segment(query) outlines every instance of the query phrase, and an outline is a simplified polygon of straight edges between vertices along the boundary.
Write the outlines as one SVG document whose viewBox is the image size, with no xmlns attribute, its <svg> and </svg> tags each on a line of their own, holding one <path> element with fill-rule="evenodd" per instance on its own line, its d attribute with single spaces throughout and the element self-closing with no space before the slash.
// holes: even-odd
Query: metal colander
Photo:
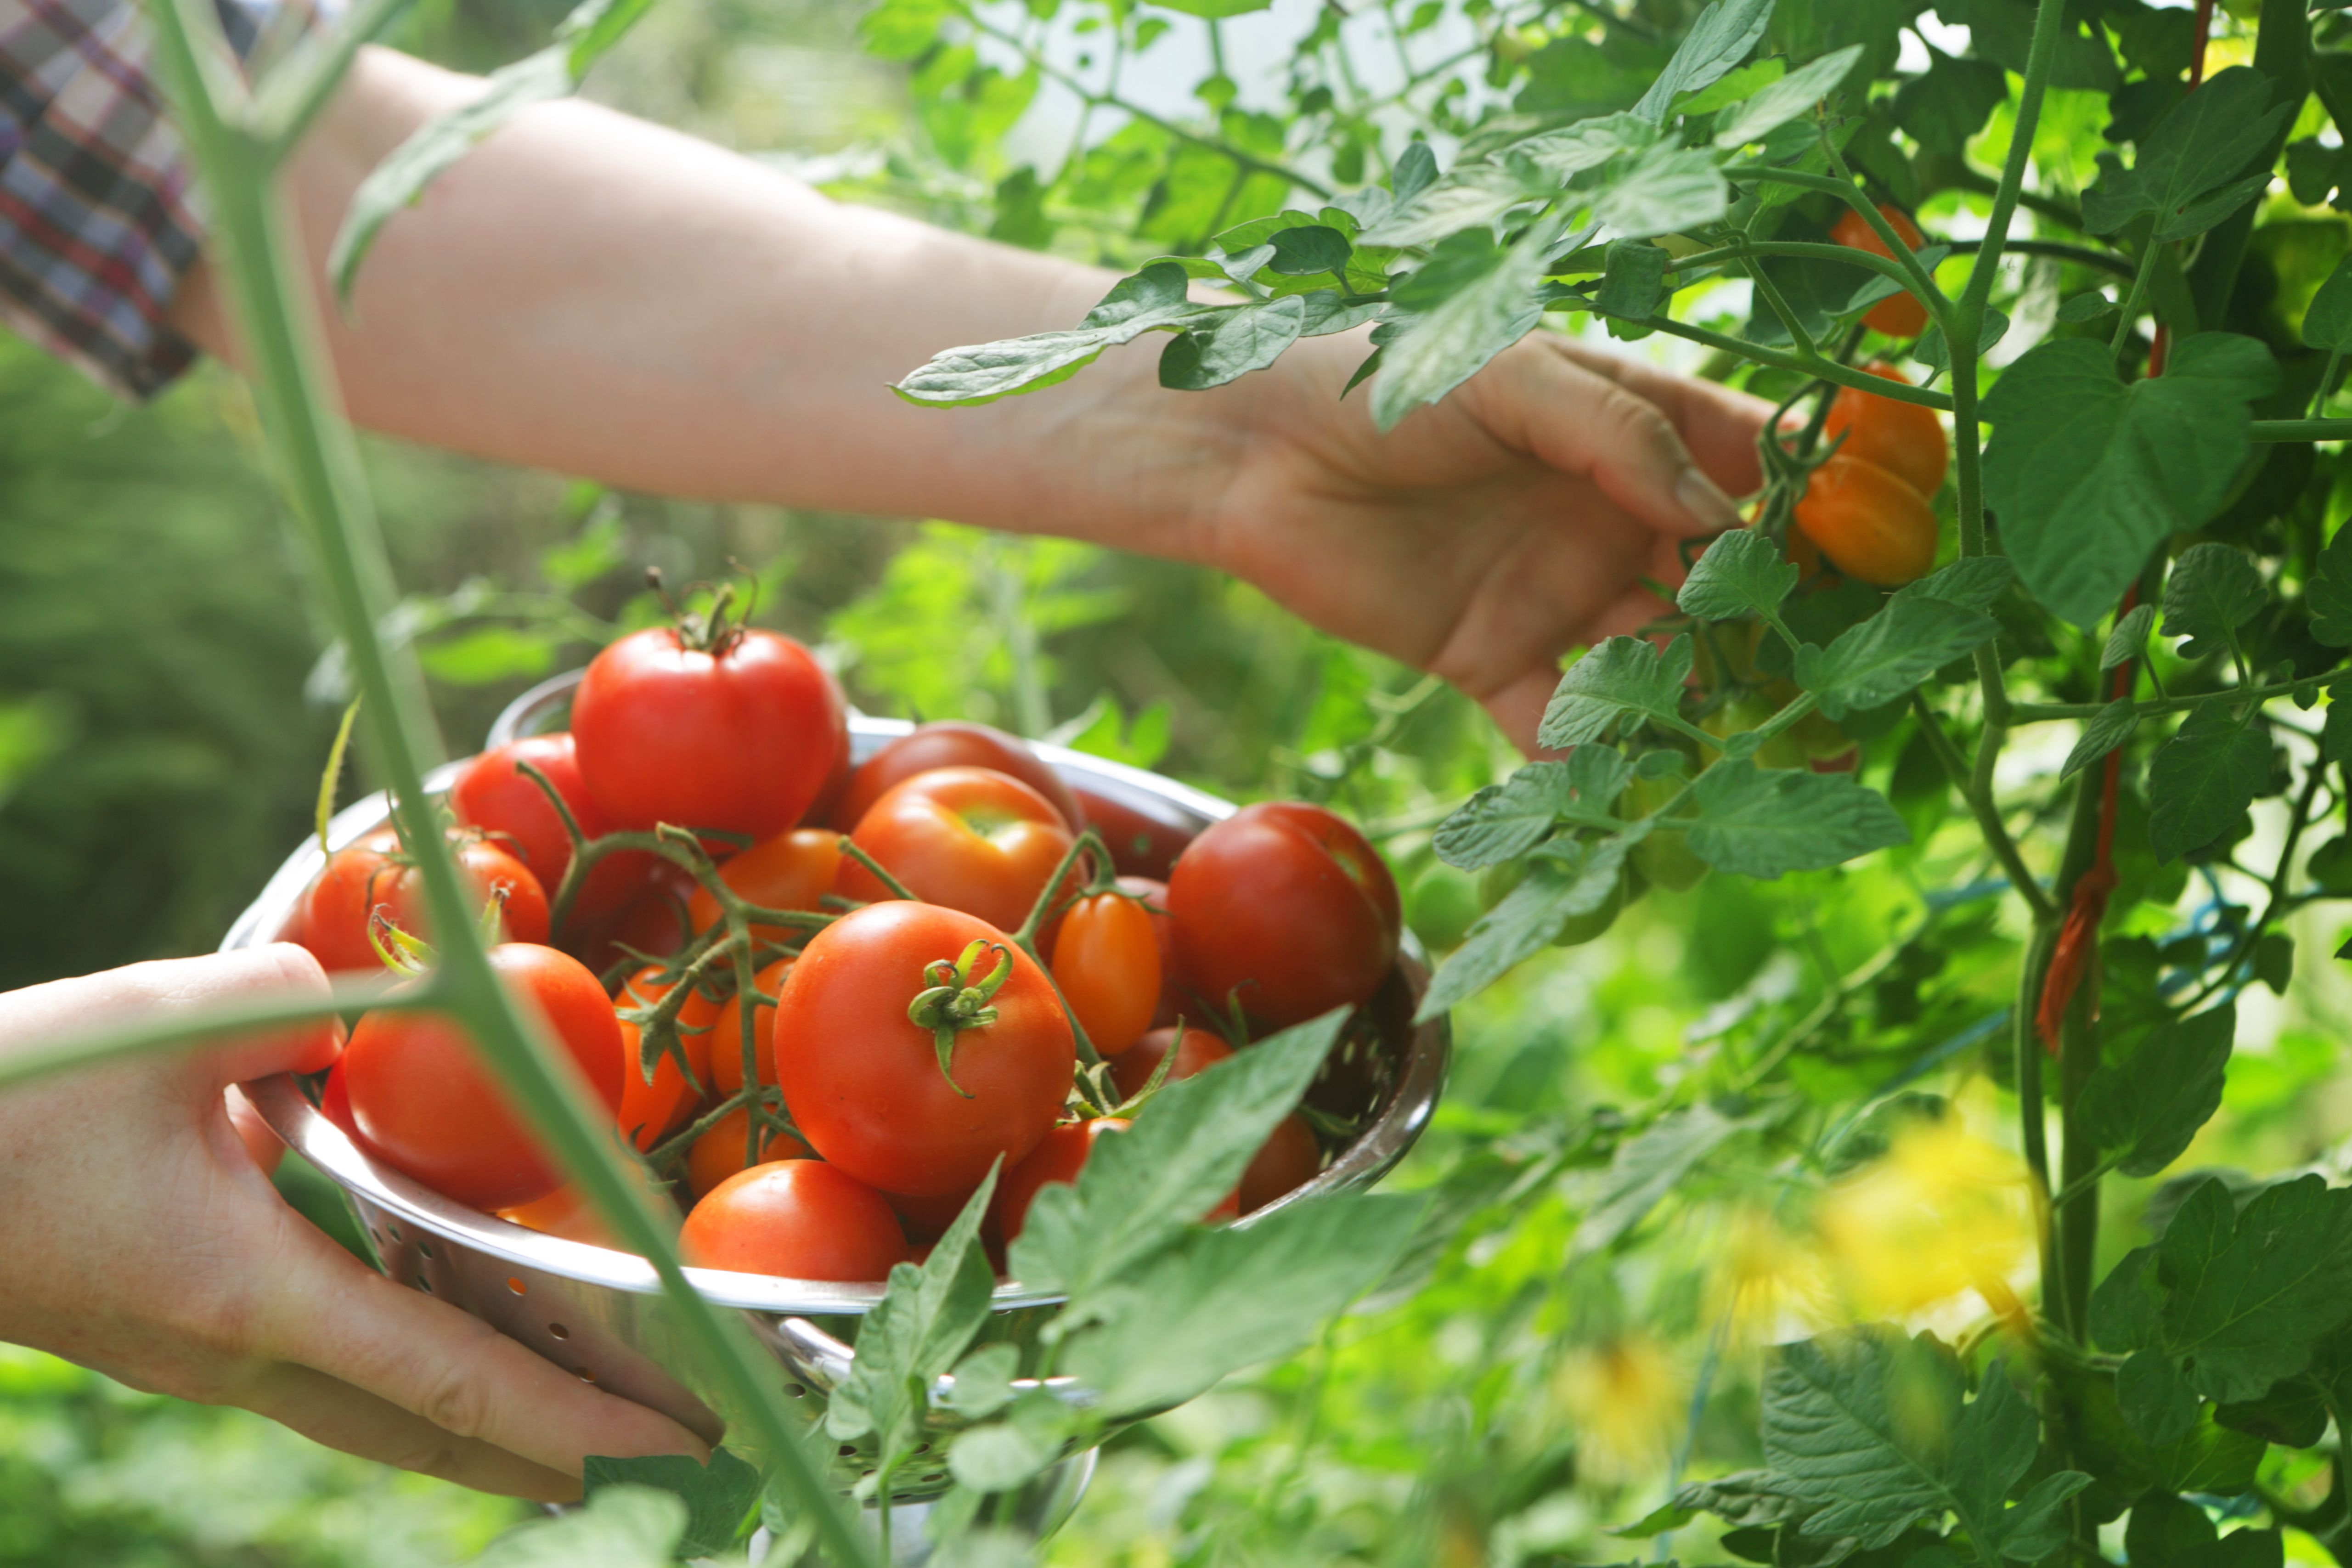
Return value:
<svg viewBox="0 0 2352 1568">
<path fill-rule="evenodd" d="M 455 1203 L 365 1154 L 311 1105 L 289 1077 L 246 1086 L 255 1107 L 289 1146 L 346 1191 L 389 1279 L 449 1301 L 592 1384 L 656 1408 L 715 1441 L 732 1422 L 725 1397 L 702 1374 L 648 1264 L 635 1256 L 541 1234 Z M 1314 1181 L 1261 1213 L 1311 1195 L 1367 1187 L 1396 1165 L 1426 1126 L 1439 1095 L 1451 1048 L 1447 1020 L 1409 1021 L 1427 972 L 1408 933 L 1408 953 L 1370 1009 L 1379 1029 L 1333 1061 L 1308 1093 L 1308 1104 L 1361 1127 Z M 816 1418 L 851 1366 L 857 1321 L 880 1300 L 881 1286 L 789 1279 L 717 1270 L 687 1270 L 707 1300 L 737 1309 L 777 1357 L 783 1391 Z M 1188 836 L 1234 812 L 1232 804 L 1145 771 L 1043 743 L 1037 752 L 1067 780 Z M 277 940 L 325 860 L 315 838 L 292 853 L 222 941 L 225 952 Z M 962 1422 L 940 1402 L 948 1379 L 934 1393 L 929 1448 L 895 1477 L 894 1539 L 919 1550 L 919 1517 L 949 1484 L 943 1450 Z M 1092 1452 L 1071 1456 L 1032 1487 L 1024 1500 L 1024 1521 L 1043 1534 L 1076 1506 L 1094 1467 Z M 580 677 L 576 671 L 535 687 L 501 714 L 488 736 L 490 747 L 554 726 Z M 1059 1298 L 1008 1281 L 995 1290 L 987 1339 L 1017 1339 Z M 389 799 L 378 794 L 334 816 L 327 837 L 339 849 L 387 822 Z M 912 727 L 903 721 L 853 717 L 852 752 L 859 760 Z M 845 1492 L 874 1462 L 861 1445 L 836 1446 L 835 1479 Z M 451 764 L 427 777 L 430 791 L 446 790 L 463 764 Z M 1056 1392 L 1084 1396 L 1057 1378 Z"/>
</svg>

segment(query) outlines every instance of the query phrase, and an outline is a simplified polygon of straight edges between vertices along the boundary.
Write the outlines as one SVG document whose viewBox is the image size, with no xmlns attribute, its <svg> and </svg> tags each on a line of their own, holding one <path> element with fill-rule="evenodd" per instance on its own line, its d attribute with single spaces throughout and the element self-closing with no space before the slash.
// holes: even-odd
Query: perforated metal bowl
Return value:
<svg viewBox="0 0 2352 1568">
<path fill-rule="evenodd" d="M 707 1380 L 679 1331 L 651 1267 L 635 1256 L 541 1234 L 455 1203 L 363 1153 L 285 1077 L 247 1088 L 259 1112 L 292 1149 L 346 1190 L 389 1278 L 452 1302 L 594 1385 L 656 1408 L 715 1440 L 730 1423 L 725 1397 Z M 1451 1049 L 1447 1021 L 1409 1022 L 1427 973 L 1417 948 L 1408 953 L 1371 1006 L 1376 1037 L 1332 1062 L 1309 1093 L 1309 1103 L 1362 1125 L 1315 1180 L 1261 1213 L 1312 1195 L 1370 1186 L 1398 1163 L 1426 1125 L 1441 1089 Z M 785 1392 L 815 1415 L 849 1370 L 857 1320 L 878 1302 L 882 1288 L 689 1268 L 688 1274 L 709 1300 L 738 1309 L 777 1356 Z M 1152 773 L 1050 745 L 1038 745 L 1040 755 L 1076 787 L 1108 798 L 1186 837 L 1234 812 L 1232 804 Z M 263 944 L 282 933 L 325 858 L 313 839 L 293 852 L 223 940 L 223 950 Z M 558 725 L 578 673 L 547 681 L 514 702 L 491 728 L 490 747 Z M 932 1449 L 897 1479 L 896 1493 L 914 1514 L 949 1485 L 942 1456 L 959 1421 L 938 1402 L 934 1397 Z M 1093 1467 L 1090 1453 L 1068 1459 L 1032 1489 L 1024 1509 L 1034 1528 L 1048 1528 L 1074 1505 Z M 995 1290 L 990 1338 L 1013 1338 L 1057 1297 L 1006 1281 Z M 327 837 L 338 849 L 383 825 L 389 800 L 376 795 L 334 816 Z M 852 751 L 860 760 L 912 727 L 902 721 L 853 717 Z M 836 1479 L 845 1491 L 872 1463 L 857 1445 L 843 1445 L 836 1455 Z M 446 790 L 462 763 L 431 774 L 428 788 Z M 919 1542 L 919 1530 L 895 1530 L 898 1541 Z"/>
</svg>

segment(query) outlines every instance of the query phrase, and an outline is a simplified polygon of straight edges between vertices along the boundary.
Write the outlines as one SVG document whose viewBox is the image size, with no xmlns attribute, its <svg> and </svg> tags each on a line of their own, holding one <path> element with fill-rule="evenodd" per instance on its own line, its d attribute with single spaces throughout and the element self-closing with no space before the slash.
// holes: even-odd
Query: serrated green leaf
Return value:
<svg viewBox="0 0 2352 1568">
<path fill-rule="evenodd" d="M 885 1467 L 899 1461 L 917 1443 L 932 1383 L 952 1367 L 987 1319 L 995 1278 L 984 1254 L 975 1244 L 1001 1172 L 993 1167 L 919 1266 L 904 1262 L 892 1267 L 883 1301 L 863 1321 L 850 1374 L 831 1395 L 826 1427 L 835 1438 L 850 1440 L 873 1433 Z"/>
<path fill-rule="evenodd" d="M 1885 797 L 1844 774 L 1819 774 L 1799 770 L 1762 770 L 1750 762 L 1726 760 L 1699 775 L 1695 793 L 1699 816 L 1685 836 L 1691 850 L 1718 870 L 1769 880 L 1789 872 L 1824 868 L 1877 849 L 1909 841 L 1909 833 Z"/>
<path fill-rule="evenodd" d="M 2159 542 L 2207 521 L 2221 504 L 2245 450 L 2252 403 L 2276 386 L 2277 368 L 2262 343 L 2228 334 L 2202 333 L 2179 341 L 2162 377 L 2123 384 L 2104 342 L 2070 339 L 2043 342 L 2011 364 L 1986 395 L 1983 410 L 1996 426 L 1985 454 L 1987 499 L 2000 519 L 2004 545 L 2029 593 L 2045 607 L 2085 628 L 2107 616 Z"/>
<path fill-rule="evenodd" d="M 2116 302 L 2105 294 L 2095 290 L 2075 295 L 2063 301 L 2059 309 L 2056 319 L 2062 323 L 2081 324 L 2095 321 L 2117 309 Z"/>
<path fill-rule="evenodd" d="M 1003 1409 L 1014 1396 L 1013 1383 L 1019 1371 L 1019 1352 L 1015 1346 L 999 1342 L 972 1351 L 956 1364 L 945 1400 L 946 1406 L 971 1420 L 982 1420 Z"/>
<path fill-rule="evenodd" d="M 1689 117 L 1715 113 L 1741 102 L 1782 79 L 1787 73 L 1788 60 L 1776 56 L 1757 60 L 1730 71 L 1705 89 L 1686 97 L 1674 106 L 1674 114 Z"/>
<path fill-rule="evenodd" d="M 1922 595 L 1910 598 L 1895 597 L 1877 615 L 1841 634 L 1825 651 L 1807 644 L 1797 650 L 1794 666 L 1797 683 L 1816 694 L 1820 709 L 1832 720 L 1906 696 L 1944 665 L 1969 653 L 1998 633 L 1998 624 L 1984 614 L 1946 599 Z"/>
<path fill-rule="evenodd" d="M 1571 1254 L 1580 1257 L 1607 1248 L 1631 1231 L 1669 1191 L 1683 1182 L 1708 1155 L 1735 1136 L 1762 1125 L 1764 1116 L 1727 1117 L 1705 1102 L 1664 1116 L 1615 1150 L 1609 1171 L 1576 1231 Z"/>
<path fill-rule="evenodd" d="M 1067 1434 L 1074 1424 L 1069 1411 L 1049 1393 L 1039 1391 L 1022 1395 L 1004 1420 L 966 1430 L 955 1439 L 948 1453 L 949 1468 L 959 1484 L 978 1492 L 1008 1492 L 1025 1485 L 1061 1457 Z"/>
<path fill-rule="evenodd" d="M 2352 529 L 2340 528 L 2318 556 L 2311 579 L 2305 586 L 2305 604 L 2311 617 L 2310 629 L 2315 639 L 2334 647 L 2352 647 Z"/>
<path fill-rule="evenodd" d="M 1485 230 L 1491 244 L 1491 223 L 1514 207 L 1557 194 L 1553 188 L 1526 177 L 1517 168 L 1502 163 L 1480 162 L 1466 163 L 1408 202 L 1401 202 L 1361 233 L 1364 243 L 1390 247 L 1426 247 L 1466 230 Z"/>
<path fill-rule="evenodd" d="M 2327 353 L 2341 353 L 2352 348 L 2352 256 L 2339 258 L 2306 308 L 2302 325 L 2302 337 L 2307 346 Z"/>
<path fill-rule="evenodd" d="M 1203 390 L 1229 383 L 1246 374 L 1267 367 L 1303 333 L 1306 312 L 1302 296 L 1294 295 L 1228 308 L 1186 327 L 1169 342 L 1159 364 L 1159 380 L 1161 386 L 1178 390 Z"/>
<path fill-rule="evenodd" d="M 1570 919 L 1600 909 L 1620 888 L 1624 859 L 1641 832 L 1601 840 L 1565 858 L 1547 855 L 1534 859 L 1521 882 L 1470 927 L 1465 940 L 1434 975 L 1415 1016 L 1418 1022 L 1436 1017 L 1480 992 L 1556 938 Z"/>
<path fill-rule="evenodd" d="M 590 1499 L 583 1510 L 561 1518 L 526 1524 L 503 1536 L 477 1560 L 472 1568 L 667 1568 L 674 1563 L 688 1519 L 688 1506 L 673 1492 L 634 1485 L 610 1486 Z"/>
<path fill-rule="evenodd" d="M 682 1454 L 619 1458 L 593 1455 L 583 1461 L 583 1491 L 592 1505 L 601 1494 L 617 1487 L 651 1489 L 675 1496 L 685 1507 L 685 1520 L 674 1538 L 688 1555 L 712 1555 L 736 1544 L 758 1505 L 762 1484 L 759 1470 L 724 1447 L 714 1449 L 708 1466 Z"/>
<path fill-rule="evenodd" d="M 1750 97 L 1736 114 L 1719 119 L 1713 142 L 1719 149 L 1734 149 L 1759 140 L 1780 125 L 1809 112 L 1817 102 L 1836 89 L 1845 79 L 1864 52 L 1863 45 L 1854 43 L 1815 60 Z"/>
<path fill-rule="evenodd" d="M 2016 577 L 2015 569 L 2006 556 L 1990 555 L 1963 558 L 1899 589 L 1894 596 L 1898 600 L 1921 597 L 1939 599 L 1976 611 L 1989 612 Z"/>
<path fill-rule="evenodd" d="M 1802 1503 L 1771 1489 L 1772 1477 L 1769 1470 L 1750 1469 L 1682 1487 L 1666 1504 L 1633 1524 L 1605 1532 L 1622 1538 L 1647 1539 L 1680 1528 L 1701 1512 L 1712 1513 L 1736 1527 L 1753 1528 L 1794 1521 L 1807 1510 Z"/>
<path fill-rule="evenodd" d="M 2144 604 L 2136 606 L 2117 622 L 2103 647 L 2100 668 L 2103 672 L 2116 668 L 2143 656 L 2156 613 L 2155 606 Z"/>
<path fill-rule="evenodd" d="M 2193 659 L 2228 652 L 2231 634 L 2258 616 L 2267 604 L 2267 589 L 2258 571 L 2242 552 L 2221 543 L 2206 542 L 2192 546 L 2176 561 L 2165 590 L 2163 636 L 2200 639 L 2179 648 L 2181 657 Z"/>
<path fill-rule="evenodd" d="M 1316 224 L 1291 227 L 1276 232 L 1270 239 L 1275 254 L 1268 264 L 1273 271 L 1286 276 L 1302 277 L 1343 270 L 1353 252 L 1348 238 L 1331 226 Z"/>
<path fill-rule="evenodd" d="M 1930 320 L 1913 344 L 1908 357 L 1938 372 L 1949 372 L 1949 356 L 1940 324 Z M 1985 310 L 1979 328 L 1977 353 L 1981 357 L 2003 339 L 2011 324 L 2008 314 L 1990 306 Z M 1882 277 L 1877 280 L 1885 285 L 1885 292 L 1877 297 L 1888 297 L 1895 290 L 1892 281 Z M 1930 265 L 1923 253 L 1921 258 L 1924 265 Z"/>
<path fill-rule="evenodd" d="M 1563 820 L 1606 828 L 1616 827 L 1612 808 L 1631 775 L 1632 766 L 1620 752 L 1603 746 L 1580 746 L 1564 762 L 1538 762 L 1522 766 L 1503 785 L 1483 787 L 1439 826 L 1432 845 L 1440 859 L 1465 870 L 1480 869 L 1527 853 Z"/>
<path fill-rule="evenodd" d="M 2176 1160 L 2221 1105 L 2225 1070 L 2234 1040 L 2235 1006 L 2224 1005 L 2187 1019 L 2170 1021 L 2158 1027 L 2128 1060 L 2101 1066 L 2084 1084 L 2077 1102 L 2077 1118 L 2085 1135 L 2108 1157 L 2121 1156 L 2115 1167 L 2129 1177 L 2150 1177 Z"/>
<path fill-rule="evenodd" d="M 1722 621 L 1750 616 L 1772 616 L 1801 575 L 1798 566 L 1786 559 L 1769 537 L 1751 530 L 1737 530 L 1716 538 L 1695 563 L 1675 599 L 1684 613 L 1706 620 Z"/>
<path fill-rule="evenodd" d="M 2102 174 L 2083 197 L 2084 222 L 2092 233 L 2114 234 L 2140 216 L 2156 215 L 2158 242 L 2202 232 L 2253 195 L 2268 174 L 2247 174 L 2247 164 L 2263 153 L 2293 106 L 2273 104 L 2270 79 L 2247 66 L 2221 70 L 2174 107 L 2140 144 L 2135 165 L 2126 170 L 2113 153 L 2101 154 Z"/>
<path fill-rule="evenodd" d="M 1713 154 L 1703 149 L 1683 149 L 1664 142 L 1639 153 L 1620 169 L 1607 170 L 1604 183 L 1592 197 L 1591 217 L 1619 238 L 1643 238 L 1699 228 L 1720 220 L 1728 209 L 1728 186 Z"/>
<path fill-rule="evenodd" d="M 1702 11 L 1668 63 L 1635 105 L 1632 112 L 1654 124 L 1663 124 L 1678 96 L 1703 90 L 1739 64 L 1762 35 L 1773 10 L 1773 0 L 1717 0 Z"/>
<path fill-rule="evenodd" d="M 1035 391 L 1067 379 L 1109 347 L 1126 343 L 1150 331 L 1171 331 L 1229 308 L 1192 302 L 1185 268 L 1171 262 L 1158 262 L 1118 282 L 1075 329 L 945 350 L 893 386 L 901 399 L 926 406 L 952 407 L 986 404 L 1008 395 Z"/>
<path fill-rule="evenodd" d="M 1607 640 L 1569 667 L 1547 706 L 1538 731 L 1538 744 L 1555 750 L 1607 739 L 1627 713 L 1666 721 L 1676 717 L 1694 655 L 1689 634 L 1678 636 L 1663 652 L 1645 639 L 1620 636 Z"/>
<path fill-rule="evenodd" d="M 2083 731 L 2063 764 L 2060 778 L 2064 781 L 2124 743 L 2137 730 L 2138 719 L 2134 703 L 2127 698 L 2110 702 L 2086 723 Z"/>
<path fill-rule="evenodd" d="M 1349 331 L 1378 316 L 1383 306 L 1379 300 L 1349 305 L 1340 294 L 1332 290 L 1319 290 L 1300 295 L 1303 311 L 1299 335 L 1303 338 L 1335 334 Z"/>
<path fill-rule="evenodd" d="M 1657 310 L 1664 293 L 1664 268 L 1669 258 L 1664 248 L 1645 241 L 1618 240 L 1607 247 L 1604 274 L 1594 296 L 1595 309 L 1601 314 L 1636 321 L 1647 319 Z"/>
<path fill-rule="evenodd" d="M 2230 714 L 2226 699 L 2194 709 L 2175 734 L 2157 750 L 2150 763 L 2147 780 L 2150 841 L 2161 864 L 2212 841 L 2229 827 L 2269 783 L 2272 750 L 2266 730 L 2256 716 L 2241 722 Z"/>
<path fill-rule="evenodd" d="M 1600 166 L 1624 153 L 1640 153 L 1658 143 L 1664 134 L 1656 125 L 1635 115 L 1621 112 L 1588 119 L 1568 126 L 1536 133 L 1507 145 L 1499 156 L 1506 160 L 1523 160 L 1561 184 L 1577 174 Z"/>
<path fill-rule="evenodd" d="M 1387 431 L 1415 408 L 1437 402 L 1535 327 L 1543 313 L 1538 291 L 1551 246 L 1561 231 L 1558 216 L 1537 222 L 1510 247 L 1498 247 L 1486 230 L 1454 235 L 1438 246 L 1425 265 L 1394 288 L 1393 334 L 1381 341 L 1382 363 L 1372 390 L 1372 416 L 1380 428 Z"/>
</svg>

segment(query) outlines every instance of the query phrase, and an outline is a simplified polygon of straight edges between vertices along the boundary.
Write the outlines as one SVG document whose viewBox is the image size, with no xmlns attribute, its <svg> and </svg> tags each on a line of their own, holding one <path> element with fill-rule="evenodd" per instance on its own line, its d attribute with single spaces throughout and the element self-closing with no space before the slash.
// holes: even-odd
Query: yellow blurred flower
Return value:
<svg viewBox="0 0 2352 1568">
<path fill-rule="evenodd" d="M 1780 1339 L 1817 1326 L 1828 1317 L 1832 1296 L 1818 1256 L 1805 1239 L 1791 1234 L 1767 1206 L 1751 1204 L 1734 1208 L 1727 1216 L 1716 1251 L 1717 1261 L 1710 1284 L 1710 1319 L 1721 1323 L 1727 1345 L 1744 1346 Z"/>
<path fill-rule="evenodd" d="M 1563 1358 L 1553 1378 L 1553 1392 L 1559 1406 L 1577 1435 L 1579 1469 L 1583 1478 L 1602 1485 L 1643 1480 L 1663 1470 L 1685 1424 L 1689 1381 L 1677 1359 L 1658 1340 L 1636 1329 L 1601 1343 L 1574 1347 Z"/>
<path fill-rule="evenodd" d="M 1898 1135 L 1885 1158 L 1832 1189 L 1819 1207 L 1817 1220 L 1822 1248 L 1839 1285 L 1859 1316 L 1900 1316 L 1923 1310 L 1975 1288 L 2005 1300 L 2004 1280 L 2032 1258 L 2038 1241 L 2031 1176 L 2017 1157 L 1968 1132 L 1956 1118 L 1916 1126 Z"/>
</svg>

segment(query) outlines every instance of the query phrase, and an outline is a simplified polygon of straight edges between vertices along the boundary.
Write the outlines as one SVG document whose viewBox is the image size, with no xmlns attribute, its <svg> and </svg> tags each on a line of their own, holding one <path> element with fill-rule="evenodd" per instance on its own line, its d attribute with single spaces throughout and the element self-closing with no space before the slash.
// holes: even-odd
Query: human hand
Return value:
<svg viewBox="0 0 2352 1568">
<path fill-rule="evenodd" d="M 331 1447 L 482 1489 L 551 1501 L 578 1497 L 584 1455 L 707 1454 L 707 1445 L 661 1414 L 592 1388 L 455 1307 L 391 1283 L 350 1257 L 284 1204 L 247 1150 L 223 1096 L 227 1085 L 285 1071 L 316 1071 L 336 1058 L 341 1033 L 331 1019 L 293 1030 L 45 1080 L 0 1098 L 0 1340 L 49 1351 L 142 1389 L 257 1411 Z M 324 973 L 301 948 L 280 945 L 217 956 L 149 963 L 0 994 L 0 1056 L 67 1031 L 274 993 L 325 992 Z"/>
<path fill-rule="evenodd" d="M 1665 608 L 1639 581 L 1680 582 L 1677 542 L 1739 524 L 1730 499 L 1761 486 L 1755 438 L 1770 411 L 1760 400 L 1539 332 L 1523 340 L 1435 406 L 1417 411 L 1384 437 L 1373 426 L 1365 392 L 1338 396 L 1366 347 L 1354 334 L 1298 344 L 1270 370 L 1200 398 L 1224 398 L 1223 425 L 1232 432 L 1223 483 L 1197 511 L 1190 553 L 1244 577 L 1321 627 L 1442 676 L 1484 704 L 1514 742 L 1529 752 L 1565 649 L 1633 629 Z"/>
</svg>

